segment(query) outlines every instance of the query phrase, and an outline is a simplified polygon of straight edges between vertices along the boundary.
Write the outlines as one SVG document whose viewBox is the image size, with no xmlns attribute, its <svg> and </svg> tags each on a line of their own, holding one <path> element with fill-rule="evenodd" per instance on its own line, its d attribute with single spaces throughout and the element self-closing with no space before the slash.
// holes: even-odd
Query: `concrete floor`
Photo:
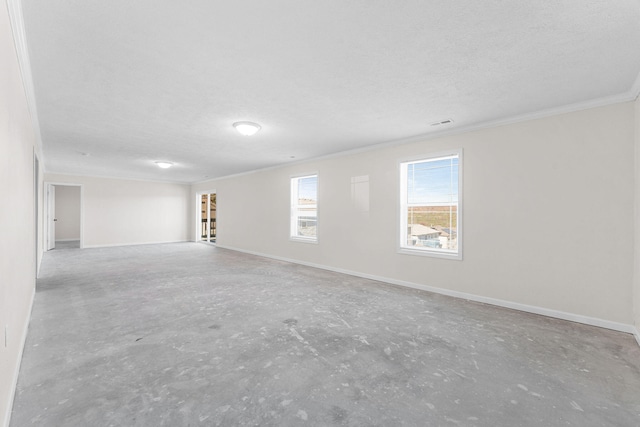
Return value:
<svg viewBox="0 0 640 427">
<path fill-rule="evenodd" d="M 70 249 L 76 249 L 80 248 L 80 241 L 78 240 L 74 240 L 70 241 L 56 241 L 55 244 L 55 249 L 57 250 Z"/>
<path fill-rule="evenodd" d="M 229 251 L 202 244 L 185 243 L 97 249 L 50 251 L 44 257 L 15 400 L 11 426 L 285 426 L 306 425 L 387 426 L 640 426 L 640 348 L 631 335 L 514 311 Z"/>
</svg>

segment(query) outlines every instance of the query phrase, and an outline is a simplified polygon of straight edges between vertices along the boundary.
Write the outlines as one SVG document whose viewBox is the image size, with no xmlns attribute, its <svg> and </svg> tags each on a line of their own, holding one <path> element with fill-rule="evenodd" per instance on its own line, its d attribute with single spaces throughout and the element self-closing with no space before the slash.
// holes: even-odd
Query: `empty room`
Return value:
<svg viewBox="0 0 640 427">
<path fill-rule="evenodd" d="M 352 1 L 70 1 L 5 0 L 0 21 L 0 426 L 639 426 L 640 415 L 640 1 Z"/>
</svg>

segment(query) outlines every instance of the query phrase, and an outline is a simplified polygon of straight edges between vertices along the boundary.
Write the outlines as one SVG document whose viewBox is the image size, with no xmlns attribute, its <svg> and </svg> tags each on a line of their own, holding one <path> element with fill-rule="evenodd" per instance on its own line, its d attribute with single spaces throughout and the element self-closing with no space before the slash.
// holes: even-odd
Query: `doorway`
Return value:
<svg viewBox="0 0 640 427">
<path fill-rule="evenodd" d="M 197 202 L 199 206 L 199 215 L 197 235 L 197 241 L 211 243 L 216 243 L 217 227 L 217 220 L 216 216 L 217 204 L 217 199 L 215 191 L 209 191 L 211 192 L 198 193 L 197 198 Z"/>
<path fill-rule="evenodd" d="M 47 210 L 46 214 L 47 218 L 46 225 L 47 250 L 60 249 L 77 249 L 83 247 L 83 216 L 82 201 L 83 189 L 81 184 L 70 184 L 46 183 L 46 204 Z"/>
</svg>

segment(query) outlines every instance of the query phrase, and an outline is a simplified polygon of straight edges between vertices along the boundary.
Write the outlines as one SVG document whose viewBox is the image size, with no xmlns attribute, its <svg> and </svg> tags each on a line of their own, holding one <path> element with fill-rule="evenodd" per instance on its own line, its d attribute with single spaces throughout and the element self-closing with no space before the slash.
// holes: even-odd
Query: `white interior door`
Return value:
<svg viewBox="0 0 640 427">
<path fill-rule="evenodd" d="M 47 250 L 55 249 L 55 224 L 56 220 L 55 215 L 55 186 L 49 183 L 47 186 L 47 244 Z"/>
</svg>

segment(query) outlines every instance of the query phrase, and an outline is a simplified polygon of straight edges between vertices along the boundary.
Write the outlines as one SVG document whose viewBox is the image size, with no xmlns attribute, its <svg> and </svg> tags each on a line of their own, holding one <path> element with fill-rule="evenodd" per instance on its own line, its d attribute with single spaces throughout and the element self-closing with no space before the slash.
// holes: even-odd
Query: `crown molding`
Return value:
<svg viewBox="0 0 640 427">
<path fill-rule="evenodd" d="M 86 178 L 95 179 L 112 180 L 133 181 L 163 184 L 168 184 L 186 186 L 192 185 L 192 183 L 184 181 L 168 180 L 145 178 L 135 178 L 123 176 L 104 175 L 61 172 L 45 170 L 44 174 L 45 182 L 52 177 L 69 177 Z M 59 184 L 68 185 L 61 181 Z"/>
<path fill-rule="evenodd" d="M 610 96 L 566 105 L 514 116 L 480 122 L 440 131 L 430 132 L 368 146 L 280 164 L 264 168 L 188 182 L 168 181 L 176 184 L 197 185 L 207 182 L 230 178 L 311 162 L 352 155 L 398 145 L 431 140 L 438 138 L 460 134 L 558 115 L 625 102 L 634 101 L 640 96 L 640 72 L 628 92 Z M 23 86 L 36 137 L 37 150 L 41 164 L 47 173 L 60 173 L 46 170 L 41 133 L 27 43 L 22 10 L 22 0 L 6 0 L 14 39 L 17 56 L 21 71 Z M 102 178 L 129 179 L 109 176 L 95 176 Z"/>
<path fill-rule="evenodd" d="M 640 86 L 640 74 L 633 88 L 626 92 L 619 94 L 551 108 L 508 117 L 480 122 L 447 130 L 431 133 L 419 135 L 387 143 L 380 144 L 375 147 L 378 147 L 423 141 L 448 136 L 504 126 L 529 121 L 565 114 L 617 104 L 621 103 L 634 101 L 638 94 L 634 91 L 635 86 Z"/>
<path fill-rule="evenodd" d="M 232 178 L 312 162 L 353 155 L 377 150 L 395 146 L 432 140 L 439 138 L 461 134 L 539 119 L 622 103 L 634 101 L 638 97 L 640 90 L 640 73 L 633 86 L 629 91 L 619 94 L 551 108 L 524 114 L 457 127 L 446 130 L 427 133 L 353 149 L 295 161 L 243 172 L 215 177 L 193 182 L 192 185 Z"/>
<path fill-rule="evenodd" d="M 21 0 L 7 0 L 7 7 L 12 30 L 16 53 L 21 72 L 22 81 L 28 108 L 32 121 L 34 131 L 36 138 L 36 148 L 41 164 L 45 164 L 43 156 L 43 147 L 34 88 L 27 43 L 22 10 L 22 4 Z"/>
</svg>

